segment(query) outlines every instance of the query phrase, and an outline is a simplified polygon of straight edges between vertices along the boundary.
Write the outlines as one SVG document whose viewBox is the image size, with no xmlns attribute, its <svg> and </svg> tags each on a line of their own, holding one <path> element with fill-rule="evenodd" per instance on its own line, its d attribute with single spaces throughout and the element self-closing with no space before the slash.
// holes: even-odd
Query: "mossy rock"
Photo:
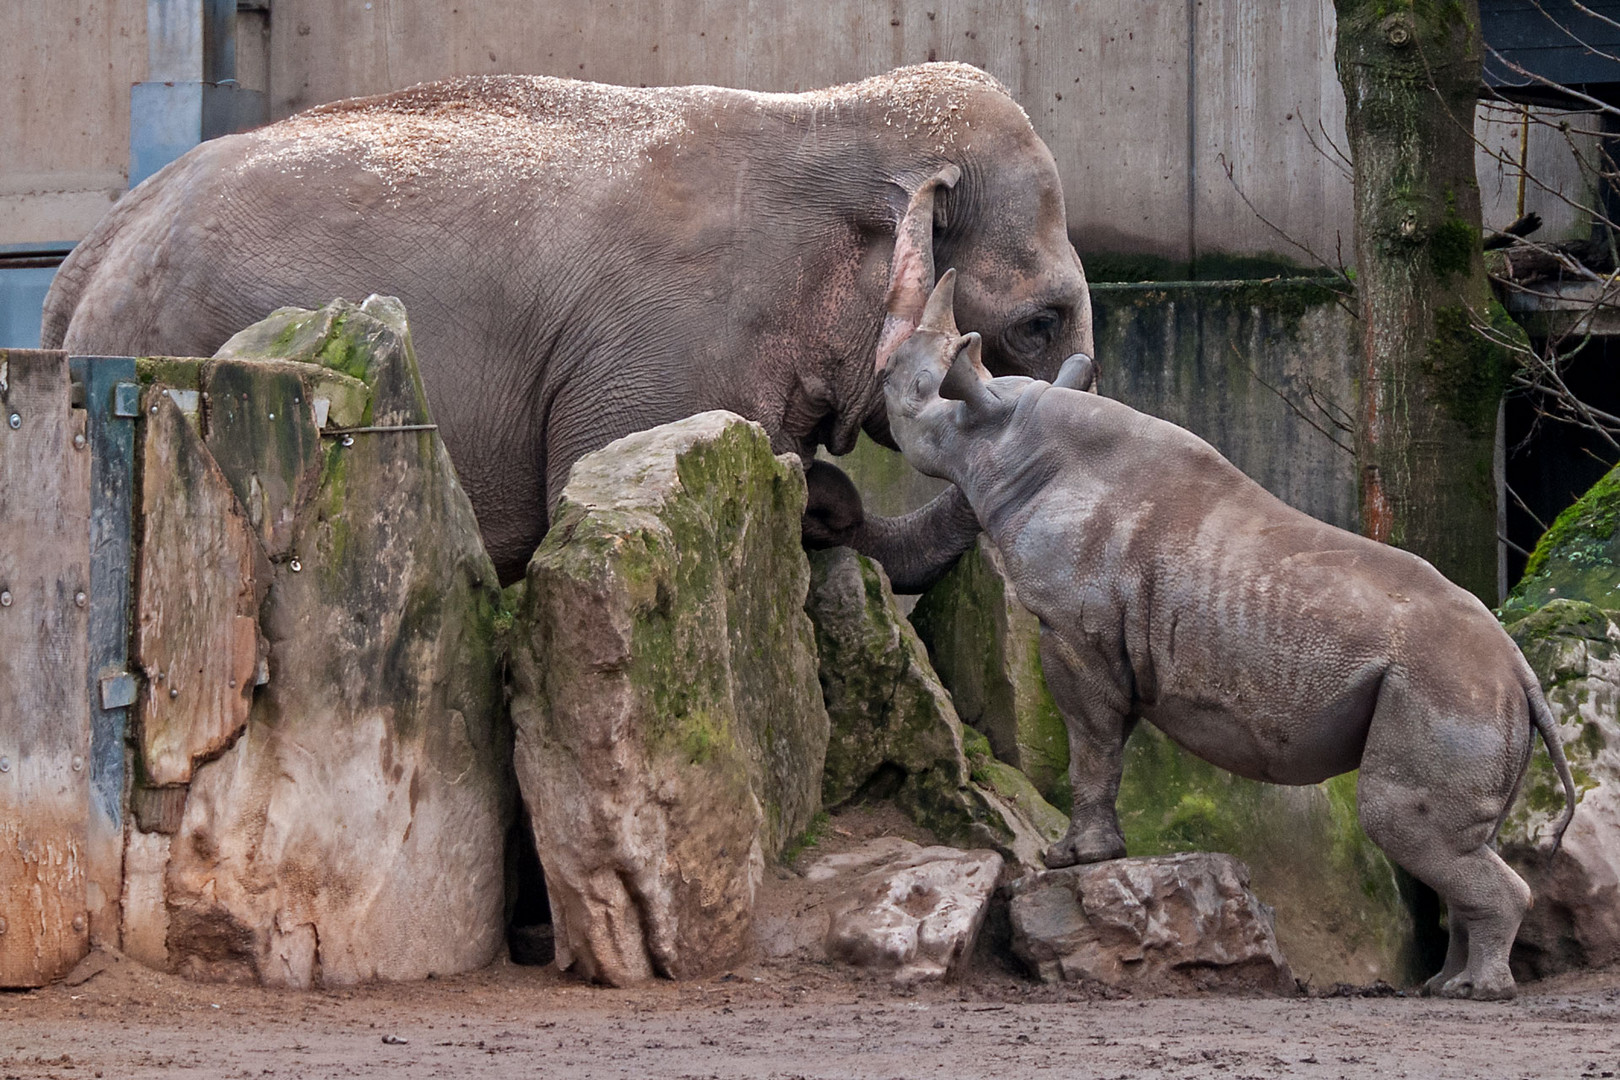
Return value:
<svg viewBox="0 0 1620 1080">
<path fill-rule="evenodd" d="M 1554 600 L 1581 600 L 1605 609 L 1620 609 L 1620 466 L 1615 467 L 1557 518 L 1540 540 L 1526 564 L 1526 571 L 1501 608 L 1502 619 L 1511 622 L 1533 613 Z"/>
<path fill-rule="evenodd" d="M 975 549 L 965 554 L 946 576 L 919 599 L 910 619 L 928 650 L 929 659 L 948 689 L 961 720 L 986 736 L 996 756 L 1026 774 L 1047 801 L 1066 810 L 1069 805 L 1067 731 L 1046 685 L 1040 663 L 1039 621 L 1018 601 L 995 546 L 981 536 Z"/>
<path fill-rule="evenodd" d="M 248 345 L 264 336 L 263 324 L 236 337 L 231 355 L 202 362 L 152 361 L 137 369 L 156 384 L 187 381 L 210 394 L 208 445 L 271 550 L 259 622 L 269 646 L 268 682 L 256 690 L 245 730 L 232 746 L 196 767 L 162 881 L 169 965 L 193 976 L 298 986 L 341 985 L 367 979 L 415 979 L 483 967 L 504 946 L 504 843 L 514 806 L 501 646 L 495 629 L 501 595 L 471 507 L 436 431 L 358 437 L 351 446 L 317 436 L 312 389 L 332 386 L 402 424 L 429 420 L 403 309 L 376 301 L 363 310 L 342 304 L 352 338 L 365 353 L 362 381 Z M 276 325 L 322 323 L 322 311 L 279 312 Z"/>
<path fill-rule="evenodd" d="M 764 868 L 818 813 L 828 733 L 810 621 L 803 612 L 810 571 L 799 540 L 806 488 L 797 458 L 773 456 L 764 429 L 731 413 L 711 412 L 622 438 L 576 462 L 547 536 L 531 561 L 512 633 L 513 697 L 517 772 L 551 896 L 559 966 L 617 985 L 656 976 L 692 977 L 725 965 L 747 945 L 754 892 Z"/>
<path fill-rule="evenodd" d="M 1620 960 L 1620 910 L 1614 899 L 1620 875 L 1620 614 L 1577 599 L 1557 599 L 1506 626 L 1536 674 L 1553 715 L 1577 793 L 1577 812 L 1559 850 L 1549 856 L 1547 847 L 1565 808 L 1565 793 L 1542 740 L 1533 739 L 1529 766 L 1499 834 L 1500 853 L 1530 885 L 1536 901 L 1520 928 L 1511 960 L 1517 978 L 1537 978 L 1576 968 L 1610 965 Z"/>
<path fill-rule="evenodd" d="M 858 798 L 887 797 L 943 842 L 963 847 L 990 847 L 1018 866 L 1039 866 L 1040 852 L 1067 827 L 1064 815 L 1050 806 L 1016 768 L 994 759 L 983 736 L 963 726 L 915 631 L 901 612 L 886 576 L 877 564 L 845 547 L 811 554 L 812 580 L 806 607 L 815 625 L 822 688 L 832 727 L 822 797 L 830 808 Z"/>
</svg>

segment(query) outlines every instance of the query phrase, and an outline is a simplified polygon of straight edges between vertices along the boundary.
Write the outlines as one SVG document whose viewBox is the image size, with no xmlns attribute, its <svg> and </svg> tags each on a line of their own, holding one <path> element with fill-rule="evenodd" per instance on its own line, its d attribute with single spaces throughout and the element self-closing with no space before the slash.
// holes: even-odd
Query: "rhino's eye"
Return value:
<svg viewBox="0 0 1620 1080">
<path fill-rule="evenodd" d="M 1004 335 L 1004 340 L 1011 351 L 1027 354 L 1043 352 L 1056 340 L 1063 328 L 1063 317 L 1058 311 L 1048 309 L 1015 324 Z"/>
</svg>

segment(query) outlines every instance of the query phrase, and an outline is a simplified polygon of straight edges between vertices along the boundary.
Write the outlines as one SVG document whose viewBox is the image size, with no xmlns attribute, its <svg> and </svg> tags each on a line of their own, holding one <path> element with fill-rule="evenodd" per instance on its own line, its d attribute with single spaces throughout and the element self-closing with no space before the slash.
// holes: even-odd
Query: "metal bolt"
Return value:
<svg viewBox="0 0 1620 1080">
<path fill-rule="evenodd" d="M 76 449 L 83 449 L 86 444 L 86 440 L 83 434 L 76 433 L 73 438 L 73 444 Z"/>
<path fill-rule="evenodd" d="M 74 755 L 71 764 L 73 771 L 77 772 L 82 771 L 84 763 L 83 757 L 79 755 Z"/>
<path fill-rule="evenodd" d="M 11 429 L 16 430 L 20 428 L 21 424 L 21 419 L 20 414 L 14 412 L 10 414 L 8 422 Z"/>
<path fill-rule="evenodd" d="M 4 934 L 8 927 L 6 919 L 0 916 L 0 934 Z"/>
<path fill-rule="evenodd" d="M 292 572 L 301 572 L 301 561 L 295 558 L 290 561 L 289 566 Z"/>
<path fill-rule="evenodd" d="M 10 757 L 6 756 L 0 756 L 0 773 L 9 772 L 11 767 Z"/>
<path fill-rule="evenodd" d="M 158 411 L 158 407 L 154 402 L 149 408 L 149 413 L 154 414 Z"/>
<path fill-rule="evenodd" d="M 74 917 L 71 924 L 73 930 L 77 933 L 83 933 L 86 927 L 86 920 L 82 914 Z"/>
<path fill-rule="evenodd" d="M 229 687 L 233 689 L 237 687 L 238 683 L 235 678 L 231 678 L 228 683 Z"/>
<path fill-rule="evenodd" d="M 275 413 L 271 411 L 268 415 L 268 419 L 272 421 L 275 420 Z"/>
<path fill-rule="evenodd" d="M 9 590 L 0 590 L 0 607 L 8 607 L 12 606 L 13 599 Z"/>
<path fill-rule="evenodd" d="M 169 696 L 171 700 L 179 697 L 179 689 L 171 686 L 169 690 Z"/>
<path fill-rule="evenodd" d="M 344 435 L 341 441 L 341 445 L 345 447 L 351 447 L 354 443 L 354 439 L 352 435 Z"/>
<path fill-rule="evenodd" d="M 159 671 L 154 675 L 155 681 L 162 682 L 165 678 L 165 672 Z"/>
<path fill-rule="evenodd" d="M 77 607 L 84 608 L 87 603 L 87 594 L 83 591 L 75 592 L 74 601 Z"/>
</svg>

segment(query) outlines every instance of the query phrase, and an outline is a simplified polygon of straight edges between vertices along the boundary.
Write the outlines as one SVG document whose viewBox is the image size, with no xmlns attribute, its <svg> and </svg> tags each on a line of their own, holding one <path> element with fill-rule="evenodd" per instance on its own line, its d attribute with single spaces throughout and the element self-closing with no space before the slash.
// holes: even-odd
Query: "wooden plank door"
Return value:
<svg viewBox="0 0 1620 1080">
<path fill-rule="evenodd" d="M 0 350 L 0 987 L 38 986 L 65 973 L 87 952 L 89 937 L 86 888 L 86 824 L 89 796 L 88 636 L 90 465 L 84 410 L 74 408 L 67 355 L 59 352 Z"/>
</svg>

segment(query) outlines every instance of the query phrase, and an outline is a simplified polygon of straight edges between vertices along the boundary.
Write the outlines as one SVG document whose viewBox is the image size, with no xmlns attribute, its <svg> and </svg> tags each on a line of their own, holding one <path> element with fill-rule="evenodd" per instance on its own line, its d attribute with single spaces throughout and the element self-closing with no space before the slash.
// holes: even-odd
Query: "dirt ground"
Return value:
<svg viewBox="0 0 1620 1080">
<path fill-rule="evenodd" d="M 116 959 L 82 984 L 0 995 L 0 1078 L 293 1077 L 798 1078 L 1143 1077 L 1620 1077 L 1620 971 L 1526 985 L 1516 1003 L 1488 1005 L 1400 997 L 1101 1000 L 1082 992 L 1037 987 L 998 972 L 912 992 L 815 965 L 747 967 L 704 982 L 621 991 L 585 986 L 549 968 L 519 967 L 503 962 L 476 974 L 417 983 L 308 993 L 194 984 Z"/>
<path fill-rule="evenodd" d="M 1406 996 L 1127 998 L 1085 988 L 1038 986 L 984 955 L 960 981 L 900 989 L 887 979 L 805 959 L 802 949 L 789 958 L 761 960 L 703 981 L 619 990 L 590 986 L 552 968 L 517 966 L 503 960 L 479 973 L 420 982 L 307 992 L 200 984 L 150 970 L 115 953 L 95 953 L 61 984 L 29 992 L 0 993 L 0 1080 L 45 1078 L 480 1077 L 861 1080 L 1056 1077 L 1119 1078 L 1620 1077 L 1620 969 L 1522 985 L 1519 1000 L 1506 1004 L 1454 1003 Z M 756 910 L 756 929 L 790 937 L 826 899 L 791 871 L 770 871 Z M 891 810 L 839 815 L 800 864 L 880 834 L 930 839 Z"/>
</svg>

